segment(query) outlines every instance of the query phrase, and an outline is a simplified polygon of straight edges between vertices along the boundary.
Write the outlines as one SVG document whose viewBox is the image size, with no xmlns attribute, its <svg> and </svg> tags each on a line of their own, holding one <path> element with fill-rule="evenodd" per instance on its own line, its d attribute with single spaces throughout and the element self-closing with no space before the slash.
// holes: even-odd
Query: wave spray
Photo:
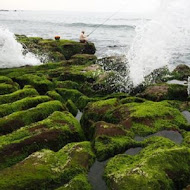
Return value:
<svg viewBox="0 0 190 190">
<path fill-rule="evenodd" d="M 0 68 L 7 68 L 18 67 L 28 65 L 40 65 L 41 63 L 39 59 L 33 54 L 31 53 L 23 54 L 24 50 L 24 49 L 21 44 L 17 42 L 15 37 L 13 33 L 11 33 L 8 29 L 1 27 L 0 28 Z"/>
<path fill-rule="evenodd" d="M 133 82 L 134 87 L 144 81 L 144 77 L 151 73 L 153 70 L 167 66 L 171 70 L 178 64 L 190 64 L 190 10 L 190 0 L 162 0 L 159 8 L 156 13 L 150 21 L 143 22 L 136 29 L 136 36 L 132 45 L 127 55 L 130 72 L 130 77 Z"/>
</svg>

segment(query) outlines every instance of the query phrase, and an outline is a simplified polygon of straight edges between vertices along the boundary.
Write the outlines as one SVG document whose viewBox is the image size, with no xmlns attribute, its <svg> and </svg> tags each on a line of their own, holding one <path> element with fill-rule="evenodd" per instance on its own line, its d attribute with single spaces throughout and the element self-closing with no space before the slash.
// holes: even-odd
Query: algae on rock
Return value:
<svg viewBox="0 0 190 190">
<path fill-rule="evenodd" d="M 144 190 L 149 189 L 155 189 L 159 190 L 166 189 L 170 190 L 177 189 L 182 189 L 188 185 L 190 181 L 189 175 L 190 171 L 190 149 L 186 147 L 182 146 L 178 146 L 174 143 L 164 138 L 158 137 L 152 142 L 145 147 L 138 155 L 134 156 L 130 156 L 125 154 L 116 156 L 109 161 L 106 167 L 105 172 L 105 177 L 108 185 L 110 189 L 118 190 L 122 189 L 133 190 L 140 189 Z"/>
<path fill-rule="evenodd" d="M 37 107 L 26 110 L 15 112 L 9 115 L 2 118 L 0 118 L 0 134 L 7 134 L 13 132 L 13 131 L 22 127 L 26 125 L 28 125 L 34 122 L 36 122 L 42 120 L 46 118 L 52 113 L 55 111 L 60 111 L 65 109 L 60 101 L 50 101 L 48 102 L 42 103 L 38 105 L 37 106 Z"/>
<path fill-rule="evenodd" d="M 34 153 L 27 158 L 23 161 L 11 167 L 1 170 L 0 175 L 0 186 L 1 190 L 26 190 L 24 189 L 33 190 L 54 189 L 58 188 L 64 185 L 69 183 L 71 181 L 76 177 L 80 175 L 86 175 L 88 170 L 94 161 L 95 156 L 92 151 L 91 146 L 89 142 L 81 142 L 77 143 L 72 143 L 67 145 L 57 152 L 54 152 L 50 150 L 43 150 Z M 78 184 L 83 183 L 84 179 L 83 181 L 78 180 Z"/>
<path fill-rule="evenodd" d="M 60 149 L 65 145 L 70 142 L 76 142 L 85 140 L 83 132 L 79 123 L 72 115 L 71 113 L 67 112 L 58 112 L 56 111 L 47 118 L 41 121 L 22 128 L 17 130 L 10 134 L 2 136 L 0 136 L 0 169 L 10 166 L 20 161 L 21 161 L 32 153 L 41 149 L 46 148 L 56 151 Z"/>
</svg>

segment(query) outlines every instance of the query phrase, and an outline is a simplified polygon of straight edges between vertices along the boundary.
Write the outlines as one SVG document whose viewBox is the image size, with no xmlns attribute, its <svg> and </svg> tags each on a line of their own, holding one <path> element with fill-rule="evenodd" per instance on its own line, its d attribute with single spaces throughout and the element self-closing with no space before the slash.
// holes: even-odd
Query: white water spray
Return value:
<svg viewBox="0 0 190 190">
<path fill-rule="evenodd" d="M 140 25 L 136 29 L 137 34 L 127 56 L 128 58 L 130 70 L 130 76 L 135 86 L 139 84 L 144 81 L 144 77 L 151 73 L 154 70 L 162 67 L 167 66 L 172 69 L 178 64 L 190 64 L 190 0 L 162 0 L 161 5 L 159 9 L 153 19 Z"/>
<path fill-rule="evenodd" d="M 28 65 L 37 65 L 41 64 L 40 60 L 33 54 L 32 53 L 28 53 L 25 55 L 23 55 L 24 48 L 23 48 L 21 44 L 17 42 L 13 33 L 12 33 L 7 29 L 0 27 L 0 68 L 7 68 L 18 67 Z"/>
</svg>

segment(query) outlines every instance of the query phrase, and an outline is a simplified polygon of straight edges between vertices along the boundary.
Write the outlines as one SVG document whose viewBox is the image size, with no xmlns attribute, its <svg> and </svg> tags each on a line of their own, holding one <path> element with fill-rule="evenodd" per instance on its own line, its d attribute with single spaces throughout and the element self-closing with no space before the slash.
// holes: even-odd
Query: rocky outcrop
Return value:
<svg viewBox="0 0 190 190">
<path fill-rule="evenodd" d="M 79 123 L 70 113 L 65 111 L 63 112 L 58 112 L 56 111 L 47 118 L 39 122 L 29 125 L 17 130 L 10 134 L 2 136 L 0 136 L 0 169 L 10 166 L 22 160 L 34 152 L 46 148 L 56 151 L 60 149 L 65 145 L 70 142 L 84 141 L 84 135 L 81 128 Z"/>
<path fill-rule="evenodd" d="M 189 176 L 190 168 L 186 163 L 190 163 L 190 149 L 186 147 L 179 147 L 170 141 L 163 138 L 159 139 L 156 139 L 143 149 L 139 154 L 135 156 L 124 155 L 119 155 L 110 160 L 107 165 L 105 171 L 105 176 L 110 188 L 117 190 L 124 189 L 159 189 L 157 190 L 166 189 L 181 189 L 188 184 L 189 180 Z"/>
<path fill-rule="evenodd" d="M 189 126 L 187 122 L 180 112 L 180 111 L 171 106 L 167 101 L 161 102 L 156 102 L 148 101 L 138 98 L 134 98 L 128 97 L 120 101 L 117 99 L 112 99 L 97 101 L 93 103 L 89 103 L 85 109 L 82 117 L 81 122 L 83 129 L 88 138 L 94 142 L 94 147 L 97 156 L 99 160 L 104 160 L 118 153 L 120 153 L 130 147 L 134 147 L 139 146 L 139 142 L 135 142 L 134 137 L 138 135 L 143 136 L 149 135 L 165 129 L 168 130 L 179 130 L 184 129 L 188 130 Z"/>
<path fill-rule="evenodd" d="M 190 75 L 190 68 L 186 65 L 178 65 L 173 71 L 171 74 L 172 74 L 172 77 L 178 80 L 187 80 Z"/>
<path fill-rule="evenodd" d="M 148 86 L 142 93 L 138 94 L 138 96 L 144 98 L 155 101 L 168 100 L 187 100 L 188 96 L 187 90 L 187 86 L 176 84 L 169 84 L 163 83 L 161 84 L 157 84 Z"/>
<path fill-rule="evenodd" d="M 55 189 L 60 187 L 64 185 L 67 186 L 75 186 L 73 181 L 79 181 L 78 183 L 80 184 L 80 180 L 76 179 L 83 179 L 82 183 L 89 185 L 86 179 L 85 181 L 87 170 L 92 164 L 94 159 L 94 155 L 90 146 L 90 142 L 82 142 L 76 143 L 69 144 L 64 147 L 57 152 L 54 152 L 50 150 L 43 150 L 34 153 L 22 162 L 9 168 L 0 171 L 0 186 L 2 190 L 22 190 L 27 189 L 31 190 L 38 189 L 46 189 L 51 188 Z"/>
<path fill-rule="evenodd" d="M 66 60 L 70 59 L 73 55 L 78 54 L 94 54 L 96 51 L 95 47 L 93 43 L 86 44 L 77 42 L 70 40 L 63 40 L 63 39 L 56 41 L 58 40 L 48 39 L 44 39 L 37 37 L 27 37 L 23 35 L 17 35 L 17 40 L 21 43 L 22 43 L 25 48 L 26 51 L 29 51 L 39 55 L 40 57 L 41 55 L 43 60 L 43 56 L 47 56 L 47 59 L 50 61 L 56 61 L 56 62 L 67 59 Z"/>
<path fill-rule="evenodd" d="M 146 81 L 129 94 L 125 93 L 126 86 L 132 84 L 122 80 L 127 69 L 126 60 L 121 57 L 111 57 L 98 60 L 94 54 L 96 49 L 92 43 L 88 45 L 66 40 L 55 41 L 38 38 L 29 38 L 25 36 L 17 36 L 18 40 L 24 44 L 25 49 L 42 56 L 46 55 L 52 62 L 33 67 L 29 66 L 9 69 L 0 69 L 0 189 L 5 190 L 42 190 L 46 189 L 63 190 L 92 190 L 91 185 L 88 180 L 87 174 L 92 168 L 95 172 L 99 170 L 96 163 L 90 168 L 95 160 L 101 167 L 101 172 L 105 170 L 104 175 L 105 182 L 109 189 L 115 190 L 128 189 L 134 190 L 139 189 L 188 189 L 190 182 L 190 152 L 189 117 L 190 105 L 187 93 L 187 84 L 174 84 L 163 82 L 172 79 L 187 79 L 189 67 L 179 66 L 171 73 L 165 68 L 156 70 L 146 77 Z M 103 184 L 100 174 L 98 180 L 93 185 L 97 183 Z"/>
</svg>

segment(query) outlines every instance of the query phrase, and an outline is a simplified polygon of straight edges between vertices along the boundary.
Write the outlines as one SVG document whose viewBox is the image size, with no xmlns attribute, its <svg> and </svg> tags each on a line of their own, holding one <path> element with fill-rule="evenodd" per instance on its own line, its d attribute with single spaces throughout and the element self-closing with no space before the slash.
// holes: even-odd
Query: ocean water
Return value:
<svg viewBox="0 0 190 190">
<path fill-rule="evenodd" d="M 177 64 L 185 64 L 190 65 L 190 0 L 160 0 L 160 7 L 154 12 L 147 14 L 135 14 L 119 12 L 107 22 L 96 30 L 89 38 L 90 41 L 95 43 L 97 50 L 96 54 L 98 57 L 102 57 L 118 55 L 125 55 L 127 59 L 126 63 L 128 66 L 130 78 L 134 86 L 135 86 L 143 82 L 145 76 L 149 74 L 154 70 L 166 66 L 172 70 Z M 41 64 L 35 56 L 35 55 L 30 54 L 23 56 L 22 53 L 22 47 L 15 40 L 13 34 L 23 34 L 29 36 L 37 36 L 45 38 L 54 38 L 55 35 L 60 35 L 62 39 L 69 39 L 78 41 L 81 30 L 85 30 L 87 34 L 91 33 L 97 26 L 105 21 L 113 13 L 93 12 L 75 12 L 53 11 L 9 11 L 7 12 L 0 12 L 0 67 L 13 67 L 25 65 L 32 65 Z M 126 80 L 128 80 L 129 76 L 126 76 Z"/>
<path fill-rule="evenodd" d="M 87 34 L 91 33 L 97 26 L 105 21 L 113 13 L 105 13 L 75 12 L 53 11 L 10 11 L 8 12 L 0 12 L 0 25 L 8 28 L 12 32 L 16 34 L 24 34 L 28 36 L 37 36 L 45 38 L 53 38 L 57 35 L 60 35 L 62 39 L 69 39 L 78 41 L 81 30 L 85 30 Z M 107 22 L 97 30 L 89 37 L 89 41 L 94 42 L 97 48 L 97 54 L 99 57 L 103 57 L 111 55 L 118 55 L 125 54 L 129 48 L 135 36 L 135 28 L 141 20 L 138 16 L 119 12 Z"/>
</svg>

